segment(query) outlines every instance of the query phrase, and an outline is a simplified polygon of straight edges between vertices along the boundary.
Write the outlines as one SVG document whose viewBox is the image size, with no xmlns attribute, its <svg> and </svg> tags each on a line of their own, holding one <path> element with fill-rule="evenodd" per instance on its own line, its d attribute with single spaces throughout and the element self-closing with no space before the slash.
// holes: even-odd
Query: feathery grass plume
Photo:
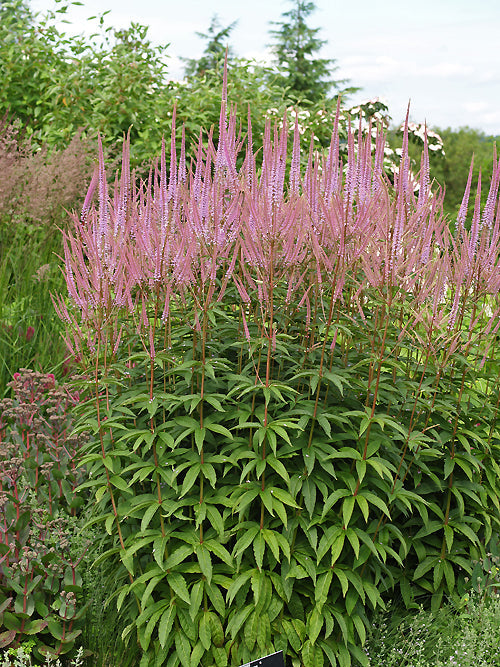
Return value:
<svg viewBox="0 0 500 667">
<path fill-rule="evenodd" d="M 234 106 L 228 109 L 225 81 L 217 141 L 212 130 L 188 152 L 184 132 L 178 152 L 174 113 L 169 164 L 165 145 L 147 180 L 138 182 L 129 171 L 129 141 L 124 141 L 122 167 L 111 198 L 104 187 L 105 165 L 100 154 L 98 199 L 64 236 L 68 298 L 58 301 L 72 351 L 86 366 L 91 400 L 82 409 L 82 421 L 95 425 L 85 460 L 94 475 L 85 485 L 96 491 L 96 523 L 102 521 L 119 588 L 116 605 L 129 620 L 122 639 L 136 635 L 143 652 L 142 664 L 241 664 L 282 647 L 299 665 L 364 663 L 362 649 L 371 615 L 390 595 L 399 595 L 408 607 L 421 600 L 438 607 L 444 595 L 454 596 L 471 559 L 482 553 L 500 525 L 499 473 L 492 450 L 499 446 L 496 428 L 498 367 L 495 357 L 499 310 L 500 215 L 494 204 L 499 165 L 482 219 L 477 196 L 471 231 L 465 228 L 470 182 L 458 220 L 459 234 L 453 235 L 442 212 L 442 193 L 431 188 L 425 138 L 417 195 L 410 171 L 406 123 L 400 168 L 392 180 L 383 168 L 384 132 L 377 126 L 374 139 L 348 126 L 346 165 L 341 160 L 339 108 L 326 154 L 315 152 L 313 140 L 301 166 L 298 122 L 266 123 L 261 154 L 254 151 L 249 111 L 246 144 L 238 128 Z"/>
</svg>

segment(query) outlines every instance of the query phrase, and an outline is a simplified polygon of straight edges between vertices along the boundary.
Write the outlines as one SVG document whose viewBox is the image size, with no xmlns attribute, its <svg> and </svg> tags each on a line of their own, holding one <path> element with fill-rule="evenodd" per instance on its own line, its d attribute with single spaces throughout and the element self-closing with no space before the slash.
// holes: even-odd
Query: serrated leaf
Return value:
<svg viewBox="0 0 500 667">
<path fill-rule="evenodd" d="M 316 581 L 315 589 L 315 600 L 317 608 L 320 610 L 326 601 L 328 597 L 333 575 L 333 572 L 330 568 L 327 572 L 319 576 Z"/>
<path fill-rule="evenodd" d="M 340 628 L 344 642 L 347 647 L 348 642 L 352 642 L 353 638 L 349 632 L 347 624 L 345 619 L 342 613 L 332 608 L 333 617 L 334 616 L 337 623 Z"/>
<path fill-rule="evenodd" d="M 180 495 L 179 497 L 182 498 L 192 487 L 197 480 L 200 472 L 201 464 L 197 463 L 191 466 L 188 470 L 184 479 Z"/>
<path fill-rule="evenodd" d="M 390 517 L 390 513 L 388 508 L 385 502 L 380 498 L 374 494 L 370 492 L 363 490 L 360 494 L 370 503 L 376 506 L 380 509 L 386 514 L 389 519 Z"/>
<path fill-rule="evenodd" d="M 415 581 L 420 578 L 424 576 L 429 570 L 431 570 L 439 559 L 434 556 L 428 556 L 420 563 L 414 571 L 413 576 L 413 580 Z"/>
<path fill-rule="evenodd" d="M 196 553 L 202 574 L 204 575 L 209 585 L 210 585 L 212 578 L 212 562 L 210 553 L 203 544 L 201 544 L 196 546 Z"/>
<path fill-rule="evenodd" d="M 206 651 L 210 650 L 212 637 L 210 626 L 209 618 L 208 616 L 209 612 L 203 612 L 200 619 L 199 628 L 199 638 Z"/>
<path fill-rule="evenodd" d="M 454 532 L 452 528 L 448 525 L 446 524 L 443 526 L 446 542 L 448 552 L 451 552 L 454 536 Z"/>
<path fill-rule="evenodd" d="M 203 581 L 197 581 L 193 586 L 191 590 L 190 600 L 190 604 L 189 615 L 193 622 L 200 609 L 203 597 L 204 584 Z"/>
<path fill-rule="evenodd" d="M 175 645 L 176 651 L 181 663 L 182 667 L 191 667 L 191 647 L 188 639 L 184 633 L 180 630 L 176 630 L 175 637 Z"/>
<path fill-rule="evenodd" d="M 233 441 L 233 436 L 231 432 L 225 427 L 220 424 L 214 423 L 210 423 L 206 422 L 206 428 L 212 431 L 220 434 L 226 436 L 229 440 Z"/>
<path fill-rule="evenodd" d="M 180 574 L 176 573 L 171 573 L 167 575 L 167 581 L 170 586 L 176 595 L 184 601 L 190 605 L 190 598 L 186 583 L 184 578 Z"/>
<path fill-rule="evenodd" d="M 244 572 L 231 582 L 227 592 L 227 599 L 228 605 L 231 605 L 234 598 L 237 593 L 244 584 L 249 580 L 252 575 L 252 571 L 249 569 Z"/>
<path fill-rule="evenodd" d="M 366 523 L 368 522 L 369 514 L 369 506 L 367 500 L 362 496 L 358 494 L 355 496 L 357 504 L 360 508 Z"/>
<path fill-rule="evenodd" d="M 308 617 L 307 628 L 307 632 L 309 640 L 313 644 L 315 643 L 323 626 L 324 620 L 320 610 L 315 606 L 311 612 Z"/>
<path fill-rule="evenodd" d="M 244 631 L 244 639 L 246 647 L 249 651 L 253 651 L 257 638 L 259 620 L 258 616 L 254 610 L 245 624 Z"/>
<path fill-rule="evenodd" d="M 348 496 L 344 498 L 342 506 L 343 526 L 345 530 L 348 526 L 353 512 L 353 510 L 355 503 L 355 496 Z"/>
<path fill-rule="evenodd" d="M 315 483 L 308 477 L 304 482 L 302 486 L 302 492 L 304 499 L 304 503 L 310 517 L 312 518 L 315 509 L 316 503 L 316 497 L 317 487 Z"/>
<path fill-rule="evenodd" d="M 224 546 L 214 539 L 206 539 L 203 544 L 204 544 L 205 548 L 212 552 L 225 563 L 230 566 L 234 565 L 233 564 L 233 559 L 231 555 Z"/>
<path fill-rule="evenodd" d="M 336 563 L 342 551 L 345 539 L 345 533 L 343 532 L 339 534 L 332 545 L 331 553 L 331 557 L 332 567 Z"/>
<path fill-rule="evenodd" d="M 195 441 L 199 454 L 202 451 L 205 438 L 206 434 L 206 427 L 200 428 L 198 425 L 194 431 Z"/>
<path fill-rule="evenodd" d="M 288 484 L 290 480 L 289 475 L 285 467 L 282 462 L 277 459 L 274 455 L 270 454 L 266 459 L 267 464 L 273 468 L 282 479 L 284 479 Z"/>
<path fill-rule="evenodd" d="M 153 501 L 149 507 L 145 511 L 143 517 L 141 521 L 141 532 L 144 532 L 148 527 L 154 515 L 161 506 L 157 501 Z"/>
<path fill-rule="evenodd" d="M 261 533 L 265 541 L 269 546 L 273 555 L 278 562 L 280 561 L 279 554 L 279 545 L 278 540 L 274 531 L 267 529 L 262 529 Z"/>
<path fill-rule="evenodd" d="M 190 662 L 190 667 L 197 667 L 201 660 L 205 652 L 205 649 L 201 642 L 202 641 L 198 641 L 192 650 Z"/>
<path fill-rule="evenodd" d="M 259 532 L 259 526 L 253 526 L 243 534 L 241 538 L 239 538 L 234 547 L 234 552 L 236 556 L 245 551 L 250 545 L 253 541 L 255 537 Z"/>
<path fill-rule="evenodd" d="M 294 508 L 301 509 L 299 505 L 295 501 L 290 494 L 286 491 L 277 487 L 274 487 L 270 489 L 271 494 L 281 502 Z"/>
<path fill-rule="evenodd" d="M 254 610 L 253 603 L 242 609 L 237 611 L 230 617 L 227 628 L 227 632 L 230 633 L 232 639 L 234 640 L 243 625 L 250 615 Z"/>
<path fill-rule="evenodd" d="M 316 667 L 315 659 L 315 655 L 316 651 L 314 644 L 308 639 L 304 644 L 302 648 L 301 654 L 302 660 L 304 667 Z"/>
<path fill-rule="evenodd" d="M 207 517 L 211 524 L 215 528 L 220 538 L 224 533 L 224 521 L 222 516 L 218 509 L 210 503 L 207 507 Z"/>
</svg>

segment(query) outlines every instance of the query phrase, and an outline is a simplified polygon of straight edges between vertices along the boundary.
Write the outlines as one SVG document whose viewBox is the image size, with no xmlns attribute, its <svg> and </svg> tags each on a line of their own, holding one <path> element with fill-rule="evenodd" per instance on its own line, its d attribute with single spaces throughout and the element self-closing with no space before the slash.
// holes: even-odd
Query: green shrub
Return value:
<svg viewBox="0 0 500 667">
<path fill-rule="evenodd" d="M 108 551 L 101 556 L 116 568 L 116 606 L 129 620 L 122 637 L 141 644 L 142 665 L 194 666 L 239 664 L 282 648 L 295 666 L 368 664 L 362 648 L 374 611 L 395 595 L 410 609 L 421 603 L 437 609 L 446 597 L 460 598 L 464 579 L 499 528 L 498 365 L 497 361 L 499 228 L 494 187 L 482 213 L 477 200 L 471 230 L 464 229 L 465 203 L 453 235 L 429 184 L 427 144 L 415 196 L 406 147 L 393 182 L 383 172 L 385 137 L 379 134 L 373 151 L 370 139 L 349 132 L 345 168 L 339 156 L 340 139 L 337 124 L 326 156 L 312 151 L 301 161 L 299 127 L 293 130 L 291 160 L 287 151 L 288 125 L 266 125 L 259 165 L 250 145 L 240 162 L 237 118 L 222 103 L 218 142 L 197 146 L 189 169 L 183 147 L 178 160 L 174 130 L 168 171 L 165 150 L 147 182 L 133 182 L 127 144 L 113 199 L 108 196 L 103 158 L 74 233 L 64 234 L 68 298 L 59 298 L 59 313 L 67 323 L 67 345 L 80 362 L 88 399 L 80 411 L 80 428 L 93 433 L 84 458 L 90 478 L 82 487 L 95 492 L 95 525 L 103 525 Z M 89 206 L 97 188 L 99 204 Z"/>
</svg>

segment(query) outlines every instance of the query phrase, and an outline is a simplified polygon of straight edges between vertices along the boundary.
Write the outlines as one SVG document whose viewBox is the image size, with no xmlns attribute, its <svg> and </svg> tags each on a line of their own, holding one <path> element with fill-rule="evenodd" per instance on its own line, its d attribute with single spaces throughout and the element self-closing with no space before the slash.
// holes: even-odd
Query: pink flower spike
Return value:
<svg viewBox="0 0 500 667">
<path fill-rule="evenodd" d="M 456 227 L 455 232 L 458 238 L 462 233 L 464 228 L 464 224 L 467 214 L 468 207 L 472 180 L 474 160 L 474 156 L 473 154 L 471 161 L 466 187 L 460 208 L 457 217 Z"/>
<path fill-rule="evenodd" d="M 100 168 L 96 167 L 93 173 L 93 175 L 82 207 L 81 216 L 82 223 L 86 220 L 88 212 L 90 208 L 91 202 L 99 181 L 99 169 Z"/>
<path fill-rule="evenodd" d="M 250 334 L 247 322 L 243 308 L 241 308 L 243 326 L 246 339 L 248 339 L 247 340 L 249 344 L 251 339 Z"/>
<path fill-rule="evenodd" d="M 290 188 L 291 195 L 299 195 L 300 173 L 300 137 L 298 121 L 298 113 L 296 109 L 295 116 L 295 121 L 293 141 L 293 147 L 289 178 Z"/>
<path fill-rule="evenodd" d="M 332 341 L 330 348 L 330 352 L 331 350 L 333 352 L 336 346 L 337 339 L 338 333 L 338 328 L 336 328 L 333 340 Z"/>
</svg>

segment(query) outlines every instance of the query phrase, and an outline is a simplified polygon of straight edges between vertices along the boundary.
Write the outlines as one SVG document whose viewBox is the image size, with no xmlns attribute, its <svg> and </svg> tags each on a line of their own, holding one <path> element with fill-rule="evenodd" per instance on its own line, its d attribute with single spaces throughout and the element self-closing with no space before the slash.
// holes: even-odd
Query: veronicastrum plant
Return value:
<svg viewBox="0 0 500 667">
<path fill-rule="evenodd" d="M 67 346 L 81 364 L 89 398 L 80 411 L 80 429 L 93 432 L 84 458 L 91 479 L 83 485 L 95 493 L 95 521 L 107 533 L 108 549 L 102 557 L 114 564 L 121 586 L 115 595 L 118 611 L 129 620 L 122 638 L 141 643 L 142 665 L 237 665 L 282 648 L 296 666 L 367 664 L 363 645 L 372 614 L 389 596 L 399 596 L 408 607 L 431 603 L 437 609 L 445 596 L 457 596 L 457 586 L 497 533 L 499 520 L 498 411 L 499 218 L 496 212 L 500 166 L 496 164 L 486 208 L 476 198 L 470 230 L 466 224 L 470 183 L 454 231 L 442 213 L 442 195 L 431 190 L 425 141 L 416 194 L 410 174 L 406 131 L 399 169 L 391 181 L 383 169 L 385 137 L 379 130 L 374 147 L 369 134 L 349 128 L 346 161 L 340 160 L 338 116 L 333 126 L 329 151 L 301 156 L 298 121 L 266 126 L 261 153 L 254 154 L 251 121 L 243 137 L 223 94 L 217 143 L 203 133 L 188 162 L 184 142 L 178 155 L 174 117 L 169 161 L 165 149 L 146 182 L 136 182 L 129 172 L 129 145 L 124 146 L 122 169 L 109 195 L 103 157 L 73 232 L 64 234 L 68 298 L 57 301 L 60 314 L 67 322 Z"/>
</svg>

